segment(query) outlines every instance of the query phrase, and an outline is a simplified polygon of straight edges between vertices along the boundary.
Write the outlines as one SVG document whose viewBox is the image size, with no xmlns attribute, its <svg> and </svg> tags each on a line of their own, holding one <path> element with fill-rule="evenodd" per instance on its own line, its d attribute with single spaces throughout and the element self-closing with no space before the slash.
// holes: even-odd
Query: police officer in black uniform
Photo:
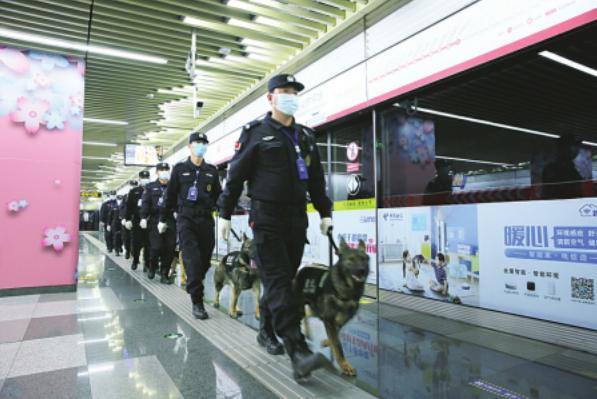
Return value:
<svg viewBox="0 0 597 399">
<path fill-rule="evenodd" d="M 120 215 L 120 208 L 123 202 L 123 195 L 117 195 L 115 201 L 111 203 L 108 212 L 107 221 L 110 227 L 112 238 L 112 248 L 114 249 L 116 257 L 121 255 L 123 245 L 122 238 L 122 232 L 124 229 Z"/>
<path fill-rule="evenodd" d="M 132 238 L 132 233 L 126 228 L 122 228 L 122 235 L 123 243 L 125 251 L 125 259 L 130 259 L 131 246 Z M 123 200 L 122 204 L 120 208 L 120 218 L 122 219 L 123 227 L 126 223 L 126 210 L 128 197 L 128 193 L 123 195 Z M 129 180 L 129 190 L 134 188 L 138 186 L 138 182 L 135 180 Z"/>
<path fill-rule="evenodd" d="M 170 167 L 168 163 L 157 163 L 156 168 L 158 177 L 157 180 L 147 185 L 146 190 L 142 198 L 141 216 L 140 227 L 144 229 L 148 229 L 150 244 L 150 269 L 148 273 L 148 278 L 152 280 L 159 269 L 161 278 L 160 282 L 164 284 L 172 284 L 172 280 L 168 276 L 171 264 L 175 255 L 176 239 L 176 223 L 173 215 L 169 215 L 166 221 L 167 227 L 166 231 L 160 234 L 157 227 L 159 222 L 159 210 L 163 203 L 163 196 L 170 178 Z"/>
<path fill-rule="evenodd" d="M 190 152 L 190 156 L 186 161 L 176 164 L 173 168 L 160 212 L 160 222 L 157 229 L 161 233 L 165 233 L 169 227 L 168 223 L 174 211 L 178 208 L 176 223 L 180 248 L 187 277 L 186 291 L 190 294 L 193 305 L 192 313 L 196 319 L 205 319 L 209 317 L 204 307 L 203 300 L 204 291 L 203 280 L 209 268 L 215 243 L 214 221 L 212 214 L 216 206 L 216 201 L 221 192 L 221 188 L 216 167 L 207 163 L 203 159 L 209 142 L 205 133 L 193 132 L 189 138 L 188 148 Z"/>
<path fill-rule="evenodd" d="M 131 269 L 136 270 L 139 264 L 141 250 L 143 249 L 144 272 L 149 271 L 149 242 L 147 230 L 141 228 L 139 224 L 141 219 L 140 213 L 142 201 L 142 196 L 146 185 L 150 183 L 150 176 L 149 171 L 144 170 L 139 173 L 139 179 L 140 185 L 130 190 L 127 199 L 125 227 L 132 232 L 132 239 L 131 246 L 133 261 Z"/>
<path fill-rule="evenodd" d="M 260 305 L 261 315 L 260 331 L 256 340 L 271 354 L 284 353 L 275 335 L 282 336 L 287 352 L 291 358 L 295 377 L 299 381 L 309 376 L 313 369 L 328 365 L 323 355 L 311 353 L 299 328 L 302 311 L 292 294 L 291 284 L 302 259 L 308 223 L 306 208 L 309 195 L 322 220 L 321 231 L 324 235 L 332 228 L 331 211 L 331 201 L 326 195 L 325 181 L 313 132 L 308 128 L 295 123 L 293 116 L 298 107 L 297 93 L 305 87 L 291 75 L 278 75 L 269 80 L 267 97 L 273 109 L 263 120 L 256 120 L 245 126 L 236 147 L 236 152 L 230 164 L 225 189 L 218 201 L 220 212 L 220 228 L 222 237 L 227 241 L 230 230 L 230 216 L 242 191 L 244 182 L 248 181 L 251 208 L 249 221 L 254 233 L 254 256 L 265 289 Z"/>
<path fill-rule="evenodd" d="M 104 202 L 100 208 L 100 221 L 102 222 L 104 230 L 104 238 L 106 246 L 108 252 L 112 252 L 113 248 L 113 239 L 111 230 L 112 230 L 111 226 L 108 222 L 109 211 L 116 200 L 116 191 L 110 191 L 108 200 Z"/>
</svg>

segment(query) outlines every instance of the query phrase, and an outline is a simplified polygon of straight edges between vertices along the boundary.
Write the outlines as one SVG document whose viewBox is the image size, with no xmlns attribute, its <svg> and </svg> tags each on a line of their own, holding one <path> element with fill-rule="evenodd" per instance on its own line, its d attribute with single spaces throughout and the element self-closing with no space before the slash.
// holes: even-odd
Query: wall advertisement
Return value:
<svg viewBox="0 0 597 399">
<path fill-rule="evenodd" d="M 378 213 L 379 233 L 379 274 L 380 288 L 436 299 L 453 301 L 457 299 L 464 304 L 588 328 L 597 329 L 597 311 L 595 303 L 595 281 L 597 277 L 597 199 L 582 198 L 569 200 L 380 209 Z M 445 254 L 445 265 L 440 262 L 438 254 Z M 448 283 L 442 291 L 444 279 Z"/>
</svg>

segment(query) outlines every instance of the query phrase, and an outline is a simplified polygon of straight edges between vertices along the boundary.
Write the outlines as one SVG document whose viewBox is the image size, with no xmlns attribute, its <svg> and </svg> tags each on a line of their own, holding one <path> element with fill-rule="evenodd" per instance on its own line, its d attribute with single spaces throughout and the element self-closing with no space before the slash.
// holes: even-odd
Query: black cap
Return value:
<svg viewBox="0 0 597 399">
<path fill-rule="evenodd" d="M 116 195 L 116 191 L 110 191 L 110 195 L 113 196 L 111 195 Z"/>
<path fill-rule="evenodd" d="M 196 142 L 200 142 L 202 141 L 206 143 L 206 144 L 209 143 L 209 139 L 208 141 L 207 136 L 205 133 L 196 132 L 192 132 L 189 137 L 189 143 Z"/>
<path fill-rule="evenodd" d="M 434 162 L 434 165 L 436 169 L 443 168 L 451 167 L 453 165 L 448 160 L 440 158 L 436 158 Z"/>
<path fill-rule="evenodd" d="M 149 178 L 150 176 L 150 175 L 149 171 L 145 170 L 139 172 L 139 177 L 142 178 Z"/>
<path fill-rule="evenodd" d="M 164 162 L 159 162 L 161 163 L 156 164 L 156 170 L 170 170 L 170 168 L 169 164 Z"/>
<path fill-rule="evenodd" d="M 294 76 L 289 74 L 281 74 L 273 77 L 268 81 L 268 91 L 273 92 L 275 88 L 285 87 L 290 86 L 294 87 L 298 92 L 302 91 L 304 89 L 304 85 L 298 82 Z"/>
<path fill-rule="evenodd" d="M 130 180 L 129 183 L 129 185 L 133 186 L 137 186 L 138 184 L 139 183 L 135 180 Z"/>
<path fill-rule="evenodd" d="M 117 195 L 116 198 L 120 200 L 124 199 L 123 198 L 123 195 Z"/>
</svg>

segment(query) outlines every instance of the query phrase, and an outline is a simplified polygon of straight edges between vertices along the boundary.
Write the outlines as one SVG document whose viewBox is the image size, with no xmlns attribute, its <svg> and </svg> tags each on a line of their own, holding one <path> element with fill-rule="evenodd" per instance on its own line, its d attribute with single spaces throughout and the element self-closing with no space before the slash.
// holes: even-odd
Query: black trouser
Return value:
<svg viewBox="0 0 597 399">
<path fill-rule="evenodd" d="M 112 231 L 111 231 L 113 247 L 116 253 L 118 254 L 123 251 L 122 250 L 123 243 L 122 240 L 122 230 L 124 229 L 121 225 L 121 221 L 122 220 L 118 219 L 117 220 L 112 226 Z"/>
<path fill-rule="evenodd" d="M 133 223 L 133 227 L 131 231 L 132 238 L 131 241 L 131 250 L 134 264 L 139 264 L 139 260 L 141 251 L 142 248 L 144 250 L 143 259 L 144 264 L 148 269 L 150 264 L 149 246 L 149 242 L 148 233 L 147 229 L 142 229 L 139 225 L 139 221 L 134 219 Z"/>
<path fill-rule="evenodd" d="M 106 247 L 108 251 L 112 251 L 113 247 L 113 242 L 112 231 L 108 231 L 108 226 L 106 223 L 104 226 L 104 237 L 106 245 Z M 112 228 L 110 225 L 110 229 Z"/>
<path fill-rule="evenodd" d="M 131 245 L 132 237 L 131 231 L 123 227 L 122 232 L 122 236 L 124 248 L 126 252 L 130 253 L 131 249 Z"/>
<path fill-rule="evenodd" d="M 164 233 L 160 234 L 157 228 L 158 221 L 156 217 L 154 222 L 153 218 L 148 225 L 150 246 L 150 266 L 152 270 L 156 271 L 160 270 L 161 275 L 168 275 L 169 270 L 175 254 L 176 244 L 176 225 L 173 219 L 167 223 L 168 227 Z"/>
<path fill-rule="evenodd" d="M 211 259 L 215 245 L 215 237 L 214 222 L 213 218 L 209 212 L 197 213 L 185 210 L 179 213 L 176 223 L 179 241 L 179 248 L 182 253 L 183 262 L 187 278 L 186 290 L 189 293 L 194 304 L 203 301 L 204 289 L 203 280 L 211 264 Z"/>
<path fill-rule="evenodd" d="M 264 288 L 264 292 L 260 302 L 261 316 L 267 324 L 270 319 L 275 331 L 279 336 L 284 336 L 286 331 L 299 328 L 303 312 L 292 291 L 292 283 L 302 259 L 306 237 L 306 231 L 308 224 L 307 215 L 304 207 L 273 206 L 254 201 L 252 207 L 250 218 L 250 223 L 253 229 L 253 240 L 254 256 Z"/>
</svg>

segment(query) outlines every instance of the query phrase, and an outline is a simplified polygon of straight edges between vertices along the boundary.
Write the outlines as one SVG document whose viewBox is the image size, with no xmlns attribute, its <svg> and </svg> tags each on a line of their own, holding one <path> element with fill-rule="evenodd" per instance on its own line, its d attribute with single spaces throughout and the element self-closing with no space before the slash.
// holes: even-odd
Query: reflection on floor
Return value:
<svg viewBox="0 0 597 399">
<path fill-rule="evenodd" d="M 252 398 L 284 397 L 272 393 L 252 377 L 244 368 L 233 362 L 188 324 L 85 240 L 81 240 L 78 293 L 0 298 L 0 398 Z M 352 381 L 359 387 L 386 398 L 597 398 L 597 357 L 592 355 L 509 335 L 430 315 L 365 300 L 357 316 L 342 330 L 341 337 L 347 358 L 358 371 L 358 377 Z M 258 322 L 254 317 L 254 297 L 248 290 L 241 295 L 239 305 L 244 313 L 238 321 L 257 329 Z M 322 324 L 311 318 L 312 342 L 315 350 L 324 336 Z M 206 280 L 208 300 L 214 297 L 211 270 Z M 225 313 L 231 291 L 225 287 L 221 301 Z M 364 397 L 355 391 L 354 397 Z"/>
</svg>

